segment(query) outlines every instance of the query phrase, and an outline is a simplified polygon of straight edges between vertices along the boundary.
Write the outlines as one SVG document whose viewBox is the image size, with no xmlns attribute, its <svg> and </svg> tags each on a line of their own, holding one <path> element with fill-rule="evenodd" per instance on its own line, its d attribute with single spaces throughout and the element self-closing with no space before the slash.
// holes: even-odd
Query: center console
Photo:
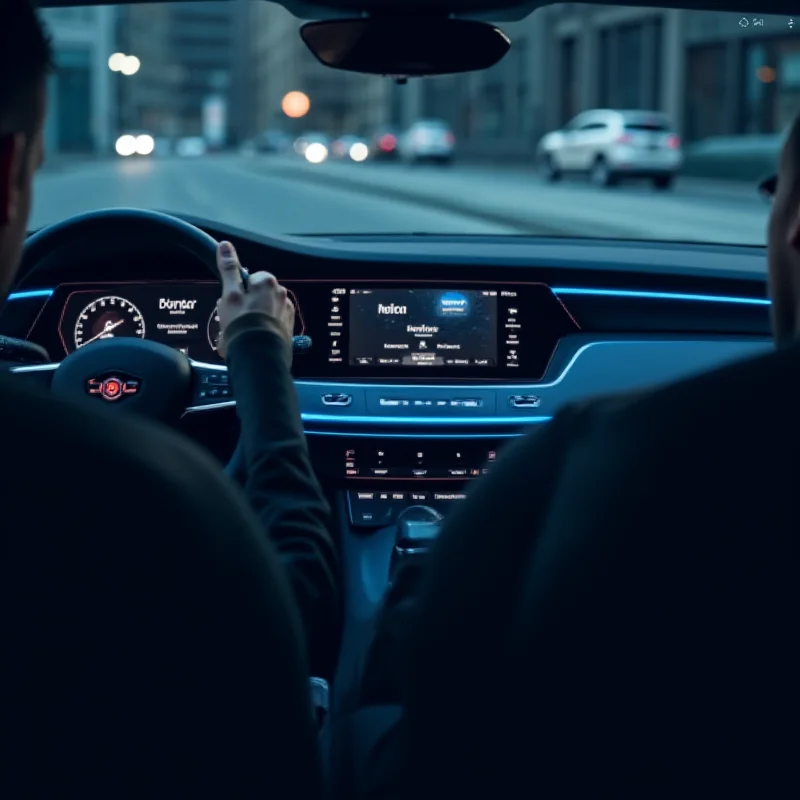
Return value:
<svg viewBox="0 0 800 800">
<path fill-rule="evenodd" d="M 451 507 L 465 498 L 467 489 L 471 481 L 491 471 L 499 450 L 511 437 L 494 436 L 489 438 L 416 437 L 412 434 L 406 438 L 380 437 L 310 437 L 314 461 L 319 471 L 345 490 L 350 521 L 355 528 L 381 527 L 394 524 L 400 512 L 413 505 L 430 506 L 445 515 Z"/>
</svg>

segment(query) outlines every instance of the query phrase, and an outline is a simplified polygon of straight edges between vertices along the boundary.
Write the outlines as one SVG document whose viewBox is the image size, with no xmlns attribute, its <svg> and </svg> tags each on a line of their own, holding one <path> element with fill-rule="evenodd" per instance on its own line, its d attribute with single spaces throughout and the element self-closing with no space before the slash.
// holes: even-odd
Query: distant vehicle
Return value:
<svg viewBox="0 0 800 800">
<path fill-rule="evenodd" d="M 452 162 L 454 156 L 455 138 L 448 124 L 441 120 L 429 119 L 416 121 L 400 138 L 398 144 L 399 153 L 403 160 L 411 163 L 432 162 L 447 164 Z"/>
<path fill-rule="evenodd" d="M 148 133 L 135 132 L 121 135 L 117 140 L 115 144 L 115 149 L 118 155 L 123 157 L 138 156 L 149 156 L 153 154 L 156 146 L 156 142 L 152 135 Z"/>
<path fill-rule="evenodd" d="M 261 153 L 285 153 L 290 151 L 292 146 L 292 140 L 290 136 L 284 132 L 279 130 L 267 130 L 253 138 L 252 142 L 256 152 Z"/>
<path fill-rule="evenodd" d="M 400 136 L 398 129 L 387 127 L 377 129 L 368 139 L 371 160 L 395 160 L 399 157 L 398 147 L 398 143 Z"/>
<path fill-rule="evenodd" d="M 327 134 L 320 132 L 306 132 L 297 138 L 294 143 L 294 150 L 300 155 L 305 155 L 306 149 L 310 144 L 318 144 L 324 146 L 326 152 L 330 152 L 331 146 L 331 142 L 330 138 Z"/>
<path fill-rule="evenodd" d="M 361 162 L 365 161 L 369 155 L 369 148 L 365 139 L 352 135 L 344 135 L 333 142 L 331 148 L 332 158 Z"/>
<path fill-rule="evenodd" d="M 205 155 L 208 149 L 205 139 L 201 137 L 185 137 L 178 140 L 175 147 L 175 154 L 181 157 L 197 157 Z"/>
<path fill-rule="evenodd" d="M 556 181 L 569 172 L 587 174 L 595 185 L 606 187 L 619 183 L 622 179 L 643 178 L 651 180 L 656 188 L 666 189 L 671 186 L 683 163 L 681 141 L 667 117 L 663 113 L 647 111 L 592 110 L 581 113 L 562 129 L 547 134 L 538 145 L 537 160 L 547 180 Z"/>
</svg>

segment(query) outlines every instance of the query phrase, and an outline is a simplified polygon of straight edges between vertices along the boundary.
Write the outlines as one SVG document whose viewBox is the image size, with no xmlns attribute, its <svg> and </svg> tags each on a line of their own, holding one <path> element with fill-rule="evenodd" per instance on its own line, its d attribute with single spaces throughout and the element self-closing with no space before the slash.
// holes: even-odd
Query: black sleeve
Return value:
<svg viewBox="0 0 800 800">
<path fill-rule="evenodd" d="M 276 330 L 274 319 L 265 314 L 249 313 L 235 320 L 226 331 L 226 356 L 241 425 L 241 436 L 247 471 L 246 493 L 285 566 L 302 616 L 313 674 L 330 677 L 337 659 L 341 624 L 338 559 L 331 535 L 332 514 L 312 467 L 290 370 L 291 348 Z"/>
</svg>

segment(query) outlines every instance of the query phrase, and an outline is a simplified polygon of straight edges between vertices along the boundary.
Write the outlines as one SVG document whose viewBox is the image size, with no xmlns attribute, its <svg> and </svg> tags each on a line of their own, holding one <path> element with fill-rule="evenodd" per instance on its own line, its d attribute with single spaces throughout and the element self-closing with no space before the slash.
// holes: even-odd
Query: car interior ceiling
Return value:
<svg viewBox="0 0 800 800">
<path fill-rule="evenodd" d="M 279 235 L 245 231 L 194 216 L 96 212 L 34 234 L 0 319 L 0 358 L 11 379 L 29 391 L 24 409 L 0 404 L 11 424 L 1 468 L 8 561 L 27 566 L 3 579 L 7 641 L 19 643 L 32 660 L 7 659 L 9 698 L 20 726 L 9 754 L 30 771 L 30 791 L 57 796 L 65 786 L 82 786 L 86 796 L 148 792 L 153 773 L 131 774 L 130 759 L 157 765 L 163 791 L 245 797 L 254 772 L 269 769 L 280 796 L 312 797 L 323 778 L 306 757 L 317 733 L 312 719 L 297 722 L 290 708 L 308 690 L 293 609 L 280 576 L 272 587 L 248 586 L 248 561 L 262 559 L 256 521 L 232 482 L 240 470 L 235 402 L 213 334 L 219 285 L 209 267 L 210 241 L 230 240 L 245 264 L 277 264 L 296 310 L 293 376 L 314 467 L 331 505 L 343 571 L 345 626 L 337 671 L 329 676 L 332 712 L 357 706 L 359 663 L 387 588 L 402 515 L 420 504 L 447 516 L 491 468 L 503 447 L 544 427 L 561 408 L 586 398 L 664 384 L 772 349 L 764 247 L 525 236 Z M 503 605 L 490 596 L 499 575 L 482 576 L 487 599 L 461 652 L 441 653 L 442 677 L 462 692 L 461 710 L 432 699 L 424 766 L 430 782 L 418 792 L 510 796 L 522 783 L 551 796 L 674 797 L 688 792 L 718 793 L 733 753 L 760 765 L 784 757 L 779 732 L 759 730 L 731 745 L 732 731 L 761 724 L 764 705 L 786 706 L 784 664 L 759 664 L 758 653 L 777 654 L 776 639 L 788 640 L 788 610 L 773 606 L 778 593 L 765 566 L 759 585 L 714 582 L 716 560 L 749 558 L 759 542 L 726 541 L 723 514 L 703 507 L 702 473 L 692 470 L 697 519 L 686 521 L 641 502 L 627 510 L 625 527 L 649 538 L 626 550 L 583 542 L 532 567 L 527 561 L 514 565 L 518 594 Z M 94 409 L 77 398 L 68 419 L 44 416 L 37 392 L 52 387 L 88 336 L 79 321 L 112 294 L 140 311 L 157 346 L 172 344 L 162 330 L 176 302 L 198 332 L 183 343 L 195 375 L 180 397 L 168 399 L 176 462 L 164 465 L 123 411 Z M 281 0 L 288 10 L 321 19 L 346 12 L 410 13 L 457 12 L 474 19 L 519 19 L 543 3 L 444 0 L 434 3 L 364 0 Z M 397 315 L 423 326 L 452 326 L 460 340 L 453 356 L 427 353 L 413 332 L 399 356 L 381 348 Z M 202 735 L 207 728 L 268 727 L 269 751 L 212 752 Z M 70 743 L 84 724 L 113 733 L 127 717 L 154 721 L 145 735 L 92 736 L 93 750 L 79 759 Z M 225 757 L 239 770 L 219 786 L 191 784 L 197 762 Z M 749 0 L 670 0 L 670 7 L 749 12 Z M 94 460 L 93 450 L 111 418 L 120 424 L 111 465 Z M 758 472 L 735 445 L 741 420 L 730 397 L 731 441 L 719 448 L 748 471 Z M 270 607 L 275 626 L 255 631 L 247 606 L 252 596 Z M 782 794 L 780 769 L 753 777 L 746 790 Z M 465 307 L 478 313 L 483 330 L 471 339 L 452 322 Z M 564 582 L 586 583 L 597 603 L 572 607 Z M 679 604 L 685 628 L 660 628 L 658 615 L 668 604 Z M 241 548 L 229 553 L 218 534 L 229 527 L 248 531 Z M 49 750 L 35 757 L 25 748 L 40 729 L 51 729 Z M 123 486 L 136 484 L 144 500 L 135 508 L 122 507 Z M 720 595 L 728 602 L 727 628 L 710 630 Z M 788 0 L 763 0 L 758 12 L 791 14 Z M 525 736 L 506 728 L 519 694 Z M 767 403 L 748 415 L 770 438 Z M 456 673 L 469 660 L 468 677 L 483 669 L 487 684 L 477 687 Z M 530 632 L 541 624 L 547 651 L 530 650 Z M 193 619 L 211 619 L 214 642 L 201 638 Z M 27 437 L 51 442 L 47 454 L 24 447 Z M 753 435 L 741 435 L 757 457 L 770 458 Z M 582 547 L 595 558 L 595 572 L 574 554 Z M 202 455 L 180 444 L 186 437 L 201 445 Z M 754 537 L 765 534 L 764 524 L 752 519 Z M 771 492 L 756 476 L 751 491 Z M 789 570 L 792 554 L 774 553 Z M 527 685 L 534 663 L 540 684 Z M 76 3 L 45 0 L 46 8 Z M 741 650 L 728 646 L 740 631 Z"/>
</svg>

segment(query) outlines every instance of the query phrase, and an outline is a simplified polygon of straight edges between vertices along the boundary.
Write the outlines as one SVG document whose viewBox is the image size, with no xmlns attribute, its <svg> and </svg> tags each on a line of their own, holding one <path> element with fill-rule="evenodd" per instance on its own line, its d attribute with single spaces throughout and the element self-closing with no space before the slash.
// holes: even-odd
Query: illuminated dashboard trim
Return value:
<svg viewBox="0 0 800 800">
<path fill-rule="evenodd" d="M 632 290 L 567 287 L 549 287 L 556 296 L 567 295 L 601 296 L 627 298 L 650 299 L 695 302 L 723 303 L 734 304 L 766 306 L 771 305 L 771 301 L 766 299 L 731 296 Z M 8 295 L 7 300 L 11 301 L 31 299 L 39 297 L 50 297 L 56 289 L 43 289 L 17 292 Z"/>
</svg>

